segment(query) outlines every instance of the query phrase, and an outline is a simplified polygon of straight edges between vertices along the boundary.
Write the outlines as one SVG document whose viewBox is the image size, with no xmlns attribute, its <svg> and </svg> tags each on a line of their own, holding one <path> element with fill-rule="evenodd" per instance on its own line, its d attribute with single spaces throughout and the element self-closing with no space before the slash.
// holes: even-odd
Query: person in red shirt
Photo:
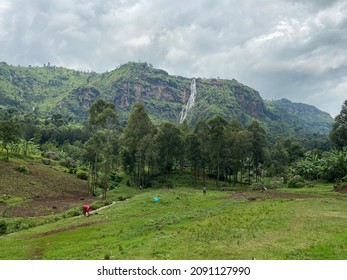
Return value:
<svg viewBox="0 0 347 280">
<path fill-rule="evenodd" d="M 91 213 L 89 213 L 92 208 L 91 206 L 87 205 L 83 205 L 82 210 L 83 208 L 83 213 L 86 217 L 91 215 L 89 214 Z"/>
</svg>

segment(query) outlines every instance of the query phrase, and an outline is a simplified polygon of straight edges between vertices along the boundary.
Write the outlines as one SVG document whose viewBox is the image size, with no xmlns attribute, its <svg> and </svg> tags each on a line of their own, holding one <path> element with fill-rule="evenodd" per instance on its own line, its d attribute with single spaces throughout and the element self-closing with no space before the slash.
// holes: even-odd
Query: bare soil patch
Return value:
<svg viewBox="0 0 347 280">
<path fill-rule="evenodd" d="M 25 202 L 13 207 L 6 212 L 6 217 L 25 217 L 44 216 L 54 214 L 58 214 L 67 211 L 72 208 L 80 206 L 82 207 L 83 204 L 88 204 L 95 200 L 95 198 L 86 197 L 82 201 L 80 197 L 71 197 L 67 198 L 61 197 L 54 198 L 40 198 L 34 199 L 30 201 Z M 82 214 L 82 208 L 81 211 Z"/>
<path fill-rule="evenodd" d="M 347 184 L 345 185 L 334 186 L 334 191 L 343 193 L 347 193 Z"/>
</svg>

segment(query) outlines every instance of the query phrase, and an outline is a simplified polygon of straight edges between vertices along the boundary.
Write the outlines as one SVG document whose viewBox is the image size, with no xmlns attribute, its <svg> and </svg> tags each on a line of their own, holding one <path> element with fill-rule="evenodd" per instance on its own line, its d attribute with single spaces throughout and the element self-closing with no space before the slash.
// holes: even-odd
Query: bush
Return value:
<svg viewBox="0 0 347 280">
<path fill-rule="evenodd" d="M 92 210 L 95 210 L 104 206 L 106 206 L 112 204 L 112 201 L 108 200 L 103 200 L 105 201 L 98 201 L 94 202 L 91 204 Z"/>
<path fill-rule="evenodd" d="M 61 159 L 59 155 L 55 152 L 51 151 L 48 151 L 41 154 L 41 156 L 45 158 L 51 159 L 57 161 L 59 161 Z"/>
<path fill-rule="evenodd" d="M 6 234 L 7 230 L 7 223 L 4 221 L 0 221 L 0 235 L 5 234 Z"/>
<path fill-rule="evenodd" d="M 47 158 L 42 158 L 42 163 L 46 165 L 50 165 L 51 164 L 51 160 Z"/>
<path fill-rule="evenodd" d="M 263 190 L 265 186 L 261 183 L 259 182 L 255 183 L 253 183 L 250 187 L 251 190 Z"/>
<path fill-rule="evenodd" d="M 62 217 L 65 218 L 69 218 L 81 215 L 82 213 L 82 207 L 81 209 L 79 208 L 75 208 L 71 209 L 68 211 L 62 214 Z"/>
<path fill-rule="evenodd" d="M 75 167 L 76 164 L 75 163 L 73 159 L 69 157 L 65 158 L 67 159 L 61 159 L 60 161 L 60 165 L 67 168 L 71 168 Z"/>
<path fill-rule="evenodd" d="M 292 179 L 289 180 L 288 184 L 288 188 L 303 188 L 305 185 L 304 178 L 299 175 L 295 175 Z"/>
<path fill-rule="evenodd" d="M 82 170 L 77 170 L 76 174 L 78 178 L 82 179 L 83 180 L 88 180 L 88 173 L 86 171 Z"/>
<path fill-rule="evenodd" d="M 256 182 L 258 183 L 253 183 L 250 187 L 251 190 L 259 190 L 274 189 L 278 188 L 279 183 L 278 185 L 276 182 Z"/>
<path fill-rule="evenodd" d="M 25 165 L 21 165 L 18 167 L 18 171 L 23 174 L 29 174 L 29 170 L 27 166 Z"/>
</svg>

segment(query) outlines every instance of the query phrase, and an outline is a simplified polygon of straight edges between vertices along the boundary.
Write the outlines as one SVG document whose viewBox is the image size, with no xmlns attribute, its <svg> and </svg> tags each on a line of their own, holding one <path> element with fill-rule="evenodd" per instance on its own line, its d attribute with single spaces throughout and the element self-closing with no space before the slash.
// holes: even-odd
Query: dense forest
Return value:
<svg viewBox="0 0 347 280">
<path fill-rule="evenodd" d="M 75 174 L 82 179 L 89 180 L 89 193 L 94 195 L 97 188 L 102 188 L 104 200 L 108 190 L 117 186 L 117 182 L 123 179 L 122 174 L 126 174 L 127 185 L 142 188 L 148 188 L 158 185 L 166 185 L 171 187 L 167 180 L 168 175 L 175 169 L 185 169 L 190 171 L 192 185 L 196 184 L 198 178 L 205 180 L 213 178 L 217 188 L 231 187 L 236 183 L 251 184 L 253 188 L 272 188 L 262 180 L 266 177 L 277 178 L 278 182 L 287 183 L 289 187 L 303 187 L 304 179 L 313 180 L 319 179 L 337 182 L 347 181 L 347 101 L 345 101 L 329 135 L 329 145 L 317 145 L 317 139 L 306 139 L 309 145 L 304 145 L 294 137 L 280 136 L 275 139 L 267 134 L 261 123 L 255 120 L 244 126 L 236 119 L 228 121 L 217 114 L 209 119 L 199 118 L 194 125 L 188 125 L 187 121 L 177 124 L 167 121 L 154 125 L 142 103 L 135 103 L 126 122 L 121 124 L 114 104 L 98 99 L 89 107 L 87 124 L 81 125 L 71 123 L 58 113 L 42 120 L 35 110 L 28 114 L 20 114 L 15 110 L 4 108 L 0 110 L 0 143 L 8 161 L 13 153 L 27 155 L 41 153 L 43 163 L 49 165 L 52 161 L 56 161 L 69 172 Z"/>
</svg>

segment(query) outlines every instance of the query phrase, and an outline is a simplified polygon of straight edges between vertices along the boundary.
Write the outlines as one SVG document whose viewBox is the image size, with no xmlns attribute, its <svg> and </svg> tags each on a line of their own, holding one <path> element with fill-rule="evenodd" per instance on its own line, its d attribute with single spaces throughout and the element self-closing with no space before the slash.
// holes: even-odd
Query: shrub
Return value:
<svg viewBox="0 0 347 280">
<path fill-rule="evenodd" d="M 76 174 L 78 178 L 82 179 L 83 180 L 88 180 L 88 173 L 86 171 L 82 170 L 77 170 Z"/>
<path fill-rule="evenodd" d="M 258 183 L 253 183 L 250 187 L 251 190 L 262 190 L 264 189 L 264 185 L 262 183 L 256 182 Z"/>
<path fill-rule="evenodd" d="M 7 230 L 7 223 L 4 221 L 0 221 L 0 235 L 5 234 L 6 234 Z"/>
<path fill-rule="evenodd" d="M 51 164 L 51 160 L 47 158 L 42 158 L 42 163 L 46 165 L 50 165 Z"/>
<path fill-rule="evenodd" d="M 29 174 L 29 170 L 27 166 L 25 165 L 21 165 L 18 167 L 18 171 L 23 174 Z"/>
<path fill-rule="evenodd" d="M 60 161 L 60 165 L 67 168 L 71 168 L 75 167 L 75 163 L 73 159 L 69 157 L 65 158 L 67 159 L 61 159 Z"/>
<path fill-rule="evenodd" d="M 305 183 L 303 182 L 297 182 L 295 186 L 295 188 L 301 188 L 305 187 Z"/>
<path fill-rule="evenodd" d="M 61 159 L 59 155 L 55 152 L 51 151 L 48 151 L 41 154 L 41 156 L 45 158 L 47 158 L 58 161 L 59 160 Z"/>
<path fill-rule="evenodd" d="M 305 186 L 304 178 L 299 175 L 295 175 L 292 179 L 289 180 L 288 185 L 289 188 L 301 188 Z"/>
<path fill-rule="evenodd" d="M 70 210 L 69 211 L 62 214 L 62 217 L 65 218 L 69 218 L 81 215 L 82 213 L 82 209 L 78 208 L 74 208 Z"/>
</svg>

